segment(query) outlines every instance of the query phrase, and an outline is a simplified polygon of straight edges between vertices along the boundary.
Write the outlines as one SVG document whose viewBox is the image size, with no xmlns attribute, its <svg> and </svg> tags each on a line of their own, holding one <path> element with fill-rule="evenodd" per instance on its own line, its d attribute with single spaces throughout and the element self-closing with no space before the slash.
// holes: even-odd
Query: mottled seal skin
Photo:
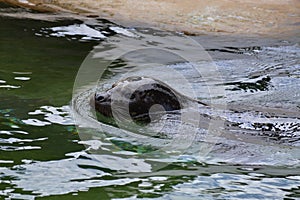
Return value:
<svg viewBox="0 0 300 200">
<path fill-rule="evenodd" d="M 189 98 L 179 93 L 172 89 L 167 85 L 160 81 L 149 77 L 130 77 L 123 80 L 112 85 L 112 87 L 103 93 L 96 93 L 93 100 L 95 107 L 96 111 L 107 117 L 113 117 L 112 108 L 112 104 L 115 105 L 114 109 L 120 109 L 122 113 L 122 107 L 127 107 L 131 118 L 135 121 L 143 122 L 147 123 L 151 121 L 149 114 L 150 109 L 154 105 L 159 105 L 163 108 L 165 112 L 176 111 L 180 111 L 183 107 L 183 102 L 190 101 L 195 101 L 203 105 L 207 105 L 205 104 Z M 114 103 L 111 102 L 113 98 Z"/>
</svg>

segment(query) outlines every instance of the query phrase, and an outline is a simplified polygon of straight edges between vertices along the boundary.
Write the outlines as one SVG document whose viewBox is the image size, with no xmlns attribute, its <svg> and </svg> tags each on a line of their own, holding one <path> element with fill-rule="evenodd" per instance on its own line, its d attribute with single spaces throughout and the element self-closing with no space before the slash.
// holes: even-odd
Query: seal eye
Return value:
<svg viewBox="0 0 300 200">
<path fill-rule="evenodd" d="M 131 100 L 135 99 L 136 95 L 135 97 L 135 94 L 132 94 L 130 97 Z"/>
<path fill-rule="evenodd" d="M 96 101 L 100 101 L 104 100 L 104 96 L 102 95 L 97 95 L 96 100 Z"/>
</svg>

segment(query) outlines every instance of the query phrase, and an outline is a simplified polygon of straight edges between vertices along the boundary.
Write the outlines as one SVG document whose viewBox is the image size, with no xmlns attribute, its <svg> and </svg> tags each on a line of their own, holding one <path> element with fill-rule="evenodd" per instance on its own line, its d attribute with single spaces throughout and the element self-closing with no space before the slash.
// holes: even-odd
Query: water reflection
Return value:
<svg viewBox="0 0 300 200">
<path fill-rule="evenodd" d="M 80 22 L 68 21 L 50 22 L 29 20 L 19 20 L 1 17 L 0 43 L 5 51 L 1 51 L 0 100 L 0 198 L 15 199 L 33 199 L 37 197 L 43 197 L 68 199 L 77 197 L 87 199 L 99 198 L 104 199 L 135 199 L 139 198 L 164 199 L 200 199 L 221 199 L 298 198 L 300 194 L 299 189 L 299 144 L 299 46 L 291 44 L 274 46 L 263 38 L 260 42 L 267 44 L 259 48 L 247 48 L 243 40 L 234 39 L 236 49 L 220 42 L 212 45 L 211 51 L 216 57 L 216 63 L 226 79 L 225 83 L 227 99 L 233 111 L 221 116 L 237 126 L 230 126 L 230 131 L 236 131 L 242 142 L 222 137 L 215 150 L 221 160 L 209 160 L 212 164 L 197 162 L 190 156 L 183 156 L 179 159 L 160 157 L 156 159 L 146 159 L 138 156 L 150 150 L 114 137 L 108 137 L 110 132 L 95 136 L 92 140 L 81 141 L 77 133 L 72 119 L 69 106 L 74 78 L 83 59 L 96 43 L 92 40 L 81 41 L 88 34 L 79 32 L 88 27 L 96 31 L 100 40 L 100 33 L 107 37 L 111 35 L 122 34 L 132 37 L 136 30 L 123 29 L 113 24 L 99 22 L 96 26 Z M 266 132 L 275 129 L 280 129 L 280 140 L 284 137 L 288 138 L 288 146 L 266 145 L 268 141 L 258 148 L 257 140 L 263 140 L 254 134 L 255 143 L 248 134 L 253 130 L 255 134 L 262 129 Z M 107 71 L 107 79 L 103 87 L 107 87 L 117 80 L 116 74 L 132 69 L 121 59 Z M 196 86 L 203 83 L 183 64 L 173 66 L 191 75 L 190 81 Z M 65 35 L 61 38 L 51 34 L 71 33 L 70 26 L 78 31 L 77 35 Z M 210 98 L 200 87 L 197 97 L 206 100 Z M 218 80 L 211 79 L 210 84 L 217 87 L 221 84 Z M 93 150 L 99 150 L 103 153 L 99 155 L 92 154 Z M 149 73 L 152 71 L 146 68 L 141 72 Z M 214 114 L 207 110 L 203 110 L 204 114 Z M 119 130 L 108 127 L 109 132 Z M 215 96 L 214 101 L 224 97 Z M 77 37 L 69 41 L 65 38 Z M 219 40 L 214 36 L 211 41 Z M 176 85 L 184 89 L 185 85 Z M 241 165 L 244 162 L 252 165 Z"/>
</svg>

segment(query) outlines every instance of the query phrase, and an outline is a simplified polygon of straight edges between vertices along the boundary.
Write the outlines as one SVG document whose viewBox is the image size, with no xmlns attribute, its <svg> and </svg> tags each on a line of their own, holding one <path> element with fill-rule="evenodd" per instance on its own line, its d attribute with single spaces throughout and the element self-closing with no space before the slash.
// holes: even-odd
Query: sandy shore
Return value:
<svg viewBox="0 0 300 200">
<path fill-rule="evenodd" d="M 82 16 L 105 18 L 122 25 L 127 26 L 142 26 L 153 27 L 167 30 L 178 31 L 190 34 L 213 33 L 220 33 L 224 34 L 229 33 L 255 35 L 274 35 L 299 34 L 300 14 L 300 0 L 213 0 L 209 1 L 201 0 L 149 0 L 145 1 L 129 0 L 33 0 L 0 0 L 1 1 L 23 6 L 42 11 L 60 12 L 69 13 Z"/>
</svg>

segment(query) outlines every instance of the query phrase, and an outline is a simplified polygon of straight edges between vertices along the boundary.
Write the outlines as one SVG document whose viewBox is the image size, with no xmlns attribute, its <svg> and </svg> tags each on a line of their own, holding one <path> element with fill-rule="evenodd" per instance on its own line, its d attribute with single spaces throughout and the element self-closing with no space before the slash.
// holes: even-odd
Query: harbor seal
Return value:
<svg viewBox="0 0 300 200">
<path fill-rule="evenodd" d="M 189 101 L 193 101 L 197 103 L 202 105 L 206 105 L 205 103 L 192 99 L 179 93 L 163 82 L 150 77 L 140 77 L 137 76 L 133 77 L 129 77 L 116 83 L 112 85 L 112 87 L 103 93 L 98 93 L 96 92 L 92 100 L 94 104 L 95 110 L 104 116 L 109 117 L 113 117 L 112 106 L 119 114 L 125 113 L 129 113 L 133 121 L 140 122 L 149 123 L 151 120 L 151 113 L 158 111 L 170 112 L 175 111 L 180 111 Z"/>
</svg>

